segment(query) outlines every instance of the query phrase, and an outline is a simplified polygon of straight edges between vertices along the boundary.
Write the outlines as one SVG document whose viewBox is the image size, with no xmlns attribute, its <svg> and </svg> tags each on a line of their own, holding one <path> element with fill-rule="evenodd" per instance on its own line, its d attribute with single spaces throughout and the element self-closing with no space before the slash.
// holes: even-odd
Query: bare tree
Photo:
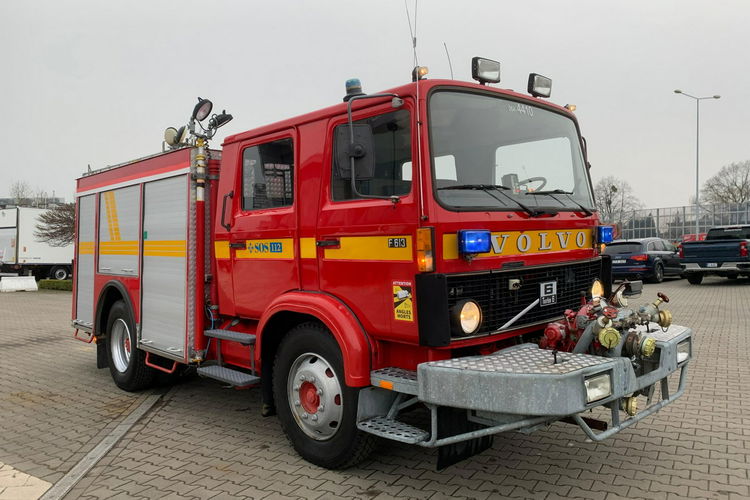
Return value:
<svg viewBox="0 0 750 500">
<path fill-rule="evenodd" d="M 600 219 L 606 223 L 619 223 L 620 227 L 625 222 L 631 218 L 633 211 L 639 209 L 644 205 L 641 202 L 634 194 L 632 187 L 625 181 L 612 176 L 608 176 L 599 180 L 596 184 L 594 190 L 596 205 L 599 212 Z"/>
<path fill-rule="evenodd" d="M 702 195 L 702 201 L 708 203 L 731 203 L 736 204 L 750 202 L 750 159 L 742 162 L 733 163 L 723 166 L 720 171 L 705 182 L 701 191 Z"/>
<path fill-rule="evenodd" d="M 34 235 L 38 240 L 49 243 L 50 245 L 59 247 L 68 245 L 74 241 L 75 227 L 75 203 L 65 203 L 41 214 Z"/>
<path fill-rule="evenodd" d="M 30 185 L 24 181 L 14 181 L 10 187 L 10 195 L 16 206 L 30 206 L 33 195 L 33 191 Z"/>
</svg>

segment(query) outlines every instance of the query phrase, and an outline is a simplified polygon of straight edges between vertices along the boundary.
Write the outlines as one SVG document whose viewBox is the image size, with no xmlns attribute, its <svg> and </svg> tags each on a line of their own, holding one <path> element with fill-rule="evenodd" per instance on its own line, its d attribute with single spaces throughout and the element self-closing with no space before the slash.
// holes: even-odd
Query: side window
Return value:
<svg viewBox="0 0 750 500">
<path fill-rule="evenodd" d="M 355 122 L 359 124 L 366 124 L 371 127 L 373 135 L 375 168 L 373 177 L 369 179 L 356 181 L 358 191 L 364 195 L 397 196 L 408 194 L 411 189 L 411 139 L 410 116 L 408 110 L 399 110 Z M 338 201 L 356 199 L 351 190 L 351 180 L 340 176 L 338 172 L 351 169 L 348 165 L 340 165 L 334 164 L 332 170 L 332 195 L 334 201 Z M 336 127 L 336 131 L 342 127 L 347 128 L 349 124 L 343 124 Z"/>
<path fill-rule="evenodd" d="M 242 209 L 247 211 L 261 209 L 289 206 L 293 205 L 294 157 L 292 139 L 283 139 L 268 143 L 250 147 L 243 151 L 242 184 Z"/>
<path fill-rule="evenodd" d="M 650 241 L 647 245 L 647 251 L 653 251 L 658 250 L 654 241 Z"/>
</svg>

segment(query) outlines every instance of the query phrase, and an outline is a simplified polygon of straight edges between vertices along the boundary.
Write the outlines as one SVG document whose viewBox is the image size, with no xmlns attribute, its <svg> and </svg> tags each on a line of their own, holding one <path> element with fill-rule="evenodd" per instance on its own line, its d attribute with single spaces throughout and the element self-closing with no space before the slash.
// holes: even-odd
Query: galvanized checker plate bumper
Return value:
<svg viewBox="0 0 750 500">
<path fill-rule="evenodd" d="M 418 399 L 429 404 L 513 415 L 562 417 L 579 413 L 593 407 L 605 405 L 665 379 L 672 373 L 689 362 L 689 357 L 678 364 L 677 345 L 691 336 L 691 330 L 685 327 L 673 325 L 665 332 L 653 323 L 648 334 L 658 342 L 650 372 L 637 378 L 630 359 L 622 357 L 610 358 L 585 354 L 557 353 L 557 364 L 552 351 L 540 349 L 536 344 L 525 344 L 487 356 L 465 357 L 419 364 L 417 372 Z M 611 396 L 591 403 L 587 402 L 584 379 L 603 373 L 610 373 L 612 386 Z M 666 404 L 679 397 L 685 388 L 682 379 L 678 391 L 659 402 Z"/>
</svg>

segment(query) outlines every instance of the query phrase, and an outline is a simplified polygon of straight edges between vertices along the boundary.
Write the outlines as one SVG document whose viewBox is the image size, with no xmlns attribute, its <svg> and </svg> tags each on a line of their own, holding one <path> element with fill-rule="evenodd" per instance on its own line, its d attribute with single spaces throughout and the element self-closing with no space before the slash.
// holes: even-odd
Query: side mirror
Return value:
<svg viewBox="0 0 750 500">
<path fill-rule="evenodd" d="M 374 139 L 371 127 L 366 124 L 352 124 L 351 129 L 347 126 L 340 126 L 336 128 L 334 149 L 335 167 L 335 175 L 342 179 L 351 179 L 352 173 L 352 158 L 354 161 L 354 172 L 356 180 L 368 180 L 373 178 L 375 166 L 374 157 Z M 353 133 L 353 144 L 352 141 L 352 131 Z"/>
</svg>

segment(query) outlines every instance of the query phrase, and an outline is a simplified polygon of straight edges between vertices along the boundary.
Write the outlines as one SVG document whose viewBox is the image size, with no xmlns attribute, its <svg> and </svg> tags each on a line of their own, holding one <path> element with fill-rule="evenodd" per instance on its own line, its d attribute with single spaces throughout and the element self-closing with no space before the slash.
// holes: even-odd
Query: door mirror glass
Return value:
<svg viewBox="0 0 750 500">
<path fill-rule="evenodd" d="M 370 124 L 351 124 L 351 130 L 348 125 L 337 127 L 335 131 L 335 152 L 336 176 L 342 179 L 351 179 L 351 169 L 352 157 L 354 160 L 355 176 L 357 180 L 368 180 L 374 177 L 375 164 L 373 132 Z"/>
</svg>

